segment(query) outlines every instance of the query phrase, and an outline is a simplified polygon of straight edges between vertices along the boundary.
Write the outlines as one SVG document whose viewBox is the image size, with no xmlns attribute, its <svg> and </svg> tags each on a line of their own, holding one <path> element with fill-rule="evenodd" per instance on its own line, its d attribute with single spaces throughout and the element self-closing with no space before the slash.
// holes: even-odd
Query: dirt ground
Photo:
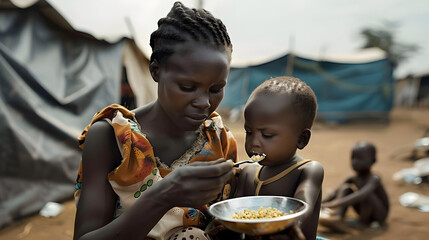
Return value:
<svg viewBox="0 0 429 240">
<path fill-rule="evenodd" d="M 357 233 L 341 234 L 331 232 L 323 227 L 319 227 L 319 235 L 332 240 L 341 239 L 351 240 L 356 239 L 426 239 L 429 234 L 429 213 L 424 213 L 412 208 L 401 206 L 398 199 L 400 195 L 407 192 L 415 192 L 420 194 L 429 195 L 429 184 L 418 185 L 396 182 L 392 178 L 394 173 L 404 168 L 412 167 L 413 161 L 406 158 L 412 148 L 414 141 L 422 137 L 425 131 L 429 126 L 429 109 L 396 109 L 392 111 L 389 123 L 356 123 L 345 125 L 318 123 L 314 126 L 310 143 L 300 154 L 307 158 L 317 160 L 322 163 L 325 169 L 325 176 L 323 187 L 325 193 L 331 191 L 336 187 L 348 176 L 352 174 L 350 166 L 350 149 L 357 140 L 367 140 L 376 144 L 378 160 L 374 167 L 374 171 L 380 174 L 390 197 L 391 209 L 385 228 L 378 230 L 362 230 Z M 47 218 L 37 215 L 31 216 L 16 222 L 1 230 L 0 231 L 0 240 L 26 239 L 39 240 L 52 239 L 61 240 L 72 239 L 75 209 L 73 201 L 63 202 L 64 210 L 56 218 Z M 239 143 L 239 156 L 241 160 L 246 156 L 243 148 L 244 132 L 241 121 L 227 124 L 233 132 Z M 393 158 L 392 155 L 403 149 L 402 153 Z"/>
</svg>

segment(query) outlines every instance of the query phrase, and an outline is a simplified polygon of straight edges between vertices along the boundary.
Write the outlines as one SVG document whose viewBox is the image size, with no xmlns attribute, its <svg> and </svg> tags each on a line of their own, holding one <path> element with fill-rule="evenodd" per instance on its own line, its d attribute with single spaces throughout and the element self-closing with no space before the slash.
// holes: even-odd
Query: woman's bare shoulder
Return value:
<svg viewBox="0 0 429 240">
<path fill-rule="evenodd" d="M 112 170 L 116 163 L 115 159 L 121 156 L 120 155 L 113 127 L 111 126 L 109 122 L 101 120 L 93 123 L 89 129 L 85 140 L 85 144 L 83 150 L 82 158 L 84 165 L 89 166 L 93 165 L 89 163 L 97 164 L 97 169 L 104 168 L 101 166 L 105 166 L 106 170 Z"/>
</svg>

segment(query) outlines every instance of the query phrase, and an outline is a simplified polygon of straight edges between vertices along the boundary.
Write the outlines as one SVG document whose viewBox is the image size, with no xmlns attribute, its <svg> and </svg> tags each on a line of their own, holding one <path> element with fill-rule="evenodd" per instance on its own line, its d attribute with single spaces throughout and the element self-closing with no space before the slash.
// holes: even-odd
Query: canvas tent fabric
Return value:
<svg viewBox="0 0 429 240">
<path fill-rule="evenodd" d="M 306 58 L 290 54 L 286 54 L 271 61 L 252 66 L 231 68 L 225 91 L 225 96 L 219 108 L 226 109 L 242 109 L 252 91 L 265 80 L 278 76 L 291 75 L 305 81 L 314 91 L 318 100 L 318 118 L 325 121 L 346 122 L 365 119 L 379 119 L 386 120 L 392 107 L 393 97 L 393 68 L 388 58 L 382 55 L 377 59 L 371 58 L 369 62 L 362 59 L 358 61 L 347 60 L 339 62 Z"/>
<path fill-rule="evenodd" d="M 394 83 L 394 103 L 395 107 L 413 107 L 417 105 L 417 96 L 419 92 L 420 80 L 420 79 L 413 76 L 408 76 L 408 77 L 401 79 L 396 80 Z"/>
<path fill-rule="evenodd" d="M 394 84 L 395 96 L 395 106 L 402 107 L 429 107 L 429 70 L 424 72 L 413 75 L 410 75 L 405 78 L 400 79 L 396 80 Z"/>
<path fill-rule="evenodd" d="M 421 107 L 428 107 L 429 105 L 429 74 L 427 74 L 419 76 L 420 83 L 419 87 L 419 91 L 417 97 L 417 101 Z"/>
<path fill-rule="evenodd" d="M 126 40 L 128 44 L 124 44 L 123 55 L 123 64 L 125 67 L 127 79 L 133 91 L 134 96 L 136 101 L 136 106 L 142 106 L 153 101 L 157 98 L 157 87 L 156 83 L 152 78 L 151 74 L 149 70 L 149 60 L 139 48 L 134 41 Z"/>
<path fill-rule="evenodd" d="M 45 1 L 37 1 L 34 5 L 24 8 L 16 7 L 11 1 L 0 1 L 0 228 L 20 217 L 37 212 L 48 201 L 61 201 L 72 198 L 77 171 L 81 156 L 81 152 L 78 146 L 77 138 L 96 112 L 108 105 L 120 101 L 121 70 L 126 68 L 128 80 L 136 93 L 138 103 L 141 105 L 155 99 L 156 89 L 148 71 L 148 61 L 132 40 L 124 38 L 114 43 L 96 39 L 88 34 L 74 30 L 58 12 Z"/>
</svg>

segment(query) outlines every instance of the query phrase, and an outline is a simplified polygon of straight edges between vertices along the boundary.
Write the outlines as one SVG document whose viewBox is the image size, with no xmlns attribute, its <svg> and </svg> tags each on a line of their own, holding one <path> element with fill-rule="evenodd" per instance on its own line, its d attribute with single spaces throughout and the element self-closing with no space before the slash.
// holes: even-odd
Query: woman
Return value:
<svg viewBox="0 0 429 240">
<path fill-rule="evenodd" d="M 224 24 L 205 10 L 188 9 L 177 1 L 166 17 L 159 20 L 157 30 L 151 34 L 150 44 L 153 50 L 150 61 L 150 71 L 153 78 L 158 84 L 158 97 L 155 102 L 131 111 L 119 105 L 112 105 L 97 113 L 90 124 L 79 139 L 83 151 L 81 167 L 78 176 L 76 198 L 78 202 L 75 226 L 74 239 L 171 239 L 179 237 L 188 237 L 210 238 L 201 229 L 205 224 L 203 208 L 198 208 L 216 199 L 227 181 L 234 175 L 232 163 L 224 159 L 237 159 L 236 143 L 231 133 L 223 126 L 221 118 L 215 111 L 222 99 L 230 66 L 232 46 Z"/>
</svg>

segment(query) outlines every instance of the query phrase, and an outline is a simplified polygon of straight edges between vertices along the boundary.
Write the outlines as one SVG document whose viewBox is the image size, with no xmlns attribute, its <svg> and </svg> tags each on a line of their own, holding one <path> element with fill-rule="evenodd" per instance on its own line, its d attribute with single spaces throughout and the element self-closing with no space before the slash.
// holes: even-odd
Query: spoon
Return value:
<svg viewBox="0 0 429 240">
<path fill-rule="evenodd" d="M 234 165 L 232 166 L 237 167 L 242 164 L 247 163 L 257 163 L 263 160 L 264 160 L 266 155 L 264 154 L 260 154 L 262 155 L 254 155 L 250 158 L 252 159 L 240 161 L 234 164 Z"/>
</svg>

